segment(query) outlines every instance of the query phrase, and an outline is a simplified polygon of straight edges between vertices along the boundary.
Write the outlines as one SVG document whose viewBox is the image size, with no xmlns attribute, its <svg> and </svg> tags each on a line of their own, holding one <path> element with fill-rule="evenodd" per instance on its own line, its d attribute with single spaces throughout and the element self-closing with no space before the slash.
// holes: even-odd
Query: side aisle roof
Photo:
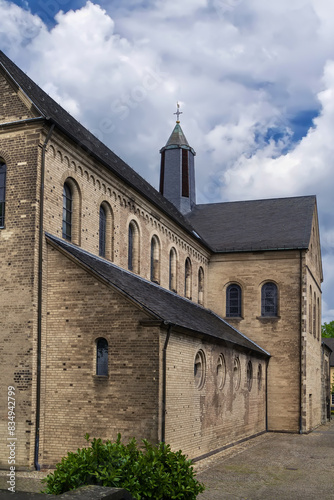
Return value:
<svg viewBox="0 0 334 500">
<path fill-rule="evenodd" d="M 230 325 L 216 314 L 192 302 L 141 277 L 119 267 L 76 246 L 46 233 L 47 242 L 90 272 L 123 294 L 156 319 L 168 324 L 208 337 L 222 340 L 266 357 L 271 355 Z"/>
</svg>

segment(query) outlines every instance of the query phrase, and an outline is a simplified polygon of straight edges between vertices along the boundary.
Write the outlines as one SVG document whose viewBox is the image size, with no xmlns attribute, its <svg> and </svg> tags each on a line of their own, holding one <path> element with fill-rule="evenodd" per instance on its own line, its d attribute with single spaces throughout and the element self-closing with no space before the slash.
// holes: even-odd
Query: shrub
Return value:
<svg viewBox="0 0 334 500">
<path fill-rule="evenodd" d="M 79 449 L 75 452 L 70 452 L 57 465 L 55 471 L 42 480 L 47 486 L 43 493 L 58 494 L 78 488 L 84 485 L 97 485 L 127 489 L 136 500 L 153 500 L 194 500 L 200 492 L 204 491 L 204 485 L 196 480 L 191 460 L 187 459 L 180 451 L 172 452 L 169 445 L 162 443 L 155 445 L 150 444 L 147 440 L 143 440 L 143 448 L 139 449 L 134 438 L 126 445 L 121 442 L 121 436 L 119 433 L 116 442 L 108 441 L 104 444 L 101 439 L 92 439 L 90 447 Z M 89 434 L 84 437 L 89 443 Z"/>
</svg>

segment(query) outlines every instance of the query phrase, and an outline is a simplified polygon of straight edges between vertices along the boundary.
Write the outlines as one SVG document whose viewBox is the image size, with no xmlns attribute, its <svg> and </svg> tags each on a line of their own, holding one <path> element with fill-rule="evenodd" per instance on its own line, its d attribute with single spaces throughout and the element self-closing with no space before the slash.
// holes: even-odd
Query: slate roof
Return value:
<svg viewBox="0 0 334 500">
<path fill-rule="evenodd" d="M 330 366 L 333 367 L 334 367 L 334 338 L 328 338 L 322 337 L 322 342 L 332 350 L 332 352 L 330 356 Z"/>
<path fill-rule="evenodd" d="M 207 243 L 213 251 L 220 252 L 255 251 L 285 249 L 307 249 L 310 241 L 313 216 L 316 202 L 316 196 L 303 196 L 297 197 L 235 202 L 231 202 L 197 205 L 186 217 L 195 230 Z"/>
<path fill-rule="evenodd" d="M 42 115 L 78 144 L 85 150 L 100 161 L 112 172 L 127 183 L 135 190 L 141 194 L 179 224 L 193 236 L 192 229 L 189 223 L 173 204 L 164 197 L 154 188 L 119 157 L 76 120 L 34 82 L 0 50 L 0 64 L 33 103 Z"/>
<path fill-rule="evenodd" d="M 156 319 L 211 338 L 219 339 L 257 353 L 263 356 L 269 356 L 269 353 L 250 340 L 213 312 L 194 303 L 141 277 L 121 268 L 110 262 L 87 252 L 81 248 L 67 242 L 49 234 L 46 234 L 47 242 L 74 259 L 95 275 L 101 278 L 124 295 L 128 297 Z"/>
</svg>

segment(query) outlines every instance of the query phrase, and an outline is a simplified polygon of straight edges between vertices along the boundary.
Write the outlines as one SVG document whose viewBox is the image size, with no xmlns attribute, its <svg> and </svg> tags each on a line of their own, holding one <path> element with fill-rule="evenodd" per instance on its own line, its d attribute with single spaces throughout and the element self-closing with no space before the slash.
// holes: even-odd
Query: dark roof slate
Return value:
<svg viewBox="0 0 334 500">
<path fill-rule="evenodd" d="M 200 334 L 222 340 L 255 352 L 263 356 L 270 356 L 267 352 L 246 337 L 213 312 L 194 303 L 141 277 L 119 267 L 76 246 L 49 234 L 46 234 L 47 241 L 76 260 L 116 289 L 127 296 L 156 319 Z"/>
<path fill-rule="evenodd" d="M 215 252 L 257 251 L 283 249 L 306 249 L 309 245 L 314 211 L 316 200 L 316 196 L 301 196 L 301 197 L 218 203 L 201 205 L 197 205 L 186 217 L 195 230 Z"/>
<path fill-rule="evenodd" d="M 135 190 L 148 199 L 171 218 L 179 224 L 187 231 L 193 235 L 192 231 L 193 229 L 188 222 L 172 203 L 170 202 L 120 158 L 104 144 L 100 141 L 56 102 L 34 82 L 0 50 L 0 64 L 10 76 L 29 98 L 42 115 L 53 123 L 64 133 L 77 143 L 77 144 L 99 160 L 111 171 L 118 177 L 125 181 Z"/>
</svg>

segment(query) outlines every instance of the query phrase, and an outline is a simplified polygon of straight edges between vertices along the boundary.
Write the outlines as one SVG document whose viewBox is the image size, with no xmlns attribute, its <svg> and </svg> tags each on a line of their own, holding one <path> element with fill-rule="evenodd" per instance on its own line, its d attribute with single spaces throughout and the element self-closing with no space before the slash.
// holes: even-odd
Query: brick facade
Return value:
<svg viewBox="0 0 334 500">
<path fill-rule="evenodd" d="M 309 431 L 322 422 L 320 321 L 321 301 L 321 260 L 316 211 L 309 249 L 234 253 L 215 253 L 185 226 L 129 183 L 55 127 L 38 118 L 39 113 L 19 87 L 0 72 L 0 156 L 7 165 L 5 227 L 0 229 L 2 292 L 0 359 L 2 368 L 0 405 L 6 409 L 7 386 L 16 386 L 17 467 L 28 468 L 34 467 L 36 410 L 39 416 L 39 465 L 53 465 L 67 452 L 85 444 L 84 434 L 113 440 L 120 431 L 126 440 L 132 436 L 158 442 L 163 436 L 171 445 L 195 458 L 266 430 Z M 171 325 L 168 335 L 166 324 L 152 321 L 152 316 L 133 300 L 45 240 L 44 232 L 62 238 L 63 190 L 65 182 L 73 191 L 73 243 L 93 255 L 99 256 L 99 214 L 101 203 L 107 212 L 107 258 L 123 269 L 128 268 L 128 227 L 133 220 L 139 233 L 137 273 L 145 280 L 151 280 L 151 239 L 157 240 L 158 283 L 167 290 L 170 286 L 170 252 L 176 252 L 175 290 L 182 298 L 188 285 L 188 295 L 195 304 L 200 303 L 222 317 L 226 317 L 226 288 L 236 282 L 242 289 L 242 317 L 226 320 L 264 350 L 262 354 L 232 342 Z M 261 318 L 261 287 L 267 280 L 278 284 L 279 310 L 276 318 Z M 102 336 L 108 343 L 108 377 L 96 376 L 96 340 Z M 44 173 L 42 229 L 39 218 L 42 169 Z M 0 421 L 0 434 L 7 436 L 7 413 Z M 5 447 L 1 447 L 0 463 L 6 469 L 7 459 Z M 40 383 L 40 406 L 36 407 L 38 379 Z M 190 276 L 186 276 L 186 259 L 190 264 Z M 166 371 L 164 375 L 164 352 L 166 356 Z M 166 389 L 166 408 L 162 404 Z M 39 240 L 40 228 L 44 236 Z"/>
</svg>

